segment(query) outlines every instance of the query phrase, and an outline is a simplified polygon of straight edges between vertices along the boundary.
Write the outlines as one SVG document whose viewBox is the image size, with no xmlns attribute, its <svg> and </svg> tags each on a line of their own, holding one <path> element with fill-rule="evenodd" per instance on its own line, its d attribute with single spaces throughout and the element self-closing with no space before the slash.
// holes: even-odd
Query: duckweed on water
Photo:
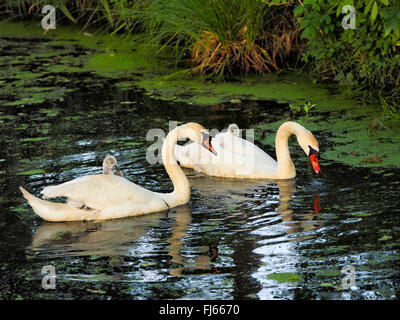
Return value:
<svg viewBox="0 0 400 320">
<path fill-rule="evenodd" d="M 30 170 L 22 172 L 17 173 L 17 175 L 33 175 L 45 173 L 46 172 L 42 169 L 33 169 L 31 170 Z"/>
<path fill-rule="evenodd" d="M 301 277 L 298 275 L 294 273 L 272 273 L 267 276 L 268 279 L 274 280 L 280 283 L 289 282 L 298 282 L 302 281 Z"/>
</svg>

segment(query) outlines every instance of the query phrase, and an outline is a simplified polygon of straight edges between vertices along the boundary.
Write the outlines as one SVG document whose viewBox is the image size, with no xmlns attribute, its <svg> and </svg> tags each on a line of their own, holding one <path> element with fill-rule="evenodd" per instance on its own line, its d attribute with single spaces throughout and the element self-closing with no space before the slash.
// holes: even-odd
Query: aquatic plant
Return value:
<svg viewBox="0 0 400 320">
<path fill-rule="evenodd" d="M 383 120 L 392 119 L 399 119 L 400 108 L 400 104 L 394 103 L 396 102 L 390 103 L 388 102 L 386 98 L 385 98 L 380 94 L 379 93 L 380 103 L 381 101 L 382 116 Z"/>
<path fill-rule="evenodd" d="M 280 70 L 280 66 L 287 66 L 293 47 L 297 47 L 298 29 L 295 25 L 292 13 L 288 7 L 279 7 L 269 6 L 261 1 L 247 0 L 189 0 L 185 1 L 152 0 L 148 1 L 137 1 L 143 11 L 139 17 L 142 28 L 147 31 L 144 40 L 150 47 L 157 47 L 159 51 L 170 52 L 175 56 L 177 63 L 183 63 L 191 67 L 191 72 L 210 73 L 219 77 L 229 74 L 256 72 L 260 73 Z"/>
<path fill-rule="evenodd" d="M 57 21 L 61 21 L 65 18 L 74 23 L 81 23 L 84 29 L 91 25 L 95 25 L 100 29 L 104 28 L 111 29 L 116 25 L 120 25 L 119 21 L 122 19 L 127 21 L 125 6 L 129 7 L 134 2 L 125 0 L 121 1 L 115 1 L 101 0 L 98 1 L 92 0 L 10 0 L 5 0 L 3 4 L 0 4 L 0 14 L 8 14 L 11 18 L 15 18 L 19 19 L 28 17 L 37 16 L 43 17 L 41 10 L 44 5 L 51 5 L 62 12 L 62 16 L 57 16 Z M 116 17 L 112 11 L 118 12 L 120 16 Z M 114 7 L 117 8 L 120 10 L 115 10 Z"/>
<path fill-rule="evenodd" d="M 310 115 L 310 111 L 316 106 L 315 104 L 311 104 L 311 102 L 308 102 L 303 105 L 291 104 L 289 104 L 289 107 L 292 113 L 292 119 L 294 119 L 296 118 L 296 114 L 300 113 L 304 113 L 304 115 L 302 118 L 298 118 L 296 121 L 303 125 L 308 121 L 306 120 L 311 120 L 312 118 Z"/>
</svg>

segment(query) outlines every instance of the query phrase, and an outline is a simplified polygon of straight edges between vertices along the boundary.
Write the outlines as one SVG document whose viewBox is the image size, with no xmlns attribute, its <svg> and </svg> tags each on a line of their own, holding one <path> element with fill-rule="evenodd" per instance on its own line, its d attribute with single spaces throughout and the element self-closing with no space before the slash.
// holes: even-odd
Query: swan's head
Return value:
<svg viewBox="0 0 400 320">
<path fill-rule="evenodd" d="M 318 142 L 311 132 L 303 128 L 305 130 L 302 130 L 301 134 L 297 134 L 297 139 L 299 144 L 304 151 L 309 157 L 314 170 L 318 174 L 320 171 L 320 169 L 318 161 L 320 157 Z"/>
<path fill-rule="evenodd" d="M 206 129 L 202 126 L 200 124 L 191 122 L 186 124 L 182 126 L 183 131 L 181 131 L 183 136 L 180 138 L 188 138 L 194 142 L 198 143 L 211 152 L 216 155 L 217 154 L 213 147 L 211 142 L 212 138 L 212 137 Z"/>
<path fill-rule="evenodd" d="M 238 126 L 239 125 L 232 123 L 234 124 L 230 124 L 228 127 L 228 132 L 229 132 L 234 135 L 237 136 L 239 136 L 240 130 Z"/>
</svg>

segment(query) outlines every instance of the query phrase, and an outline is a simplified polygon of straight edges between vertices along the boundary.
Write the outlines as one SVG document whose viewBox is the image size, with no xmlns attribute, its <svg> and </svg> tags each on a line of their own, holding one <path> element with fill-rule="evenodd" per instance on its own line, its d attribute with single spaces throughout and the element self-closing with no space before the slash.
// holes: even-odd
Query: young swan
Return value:
<svg viewBox="0 0 400 320">
<path fill-rule="evenodd" d="M 111 155 L 110 155 L 106 157 L 103 162 L 103 174 L 111 175 L 115 175 L 123 177 L 123 173 L 118 169 L 117 165 L 117 161 L 115 157 Z"/>
<path fill-rule="evenodd" d="M 162 151 L 162 158 L 164 166 L 174 186 L 173 193 L 161 193 L 148 190 L 123 177 L 105 174 L 90 175 L 79 177 L 59 185 L 45 187 L 41 192 L 44 199 L 62 197 L 67 198 L 67 203 L 61 203 L 44 200 L 32 195 L 22 187 L 19 187 L 23 195 L 37 214 L 47 221 L 102 220 L 140 215 L 164 210 L 188 203 L 190 195 L 190 187 L 188 179 L 177 163 L 174 153 L 174 147 L 179 139 L 188 138 L 204 147 L 207 151 L 215 154 L 208 131 L 198 123 L 188 123 L 174 129 L 169 132 L 163 144 Z M 80 208 L 69 204 L 70 201 L 83 204 L 86 208 Z"/>
<path fill-rule="evenodd" d="M 237 136 L 241 135 L 240 134 L 240 130 L 237 124 L 233 123 L 228 126 L 228 132 L 229 132 L 234 135 Z"/>
</svg>

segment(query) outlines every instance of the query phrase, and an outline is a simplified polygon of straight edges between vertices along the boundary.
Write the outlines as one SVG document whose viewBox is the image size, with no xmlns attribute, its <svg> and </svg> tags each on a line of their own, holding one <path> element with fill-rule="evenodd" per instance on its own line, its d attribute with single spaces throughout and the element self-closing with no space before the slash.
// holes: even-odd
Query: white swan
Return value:
<svg viewBox="0 0 400 320">
<path fill-rule="evenodd" d="M 210 151 L 215 152 L 210 141 L 210 136 L 205 128 L 196 123 L 189 123 L 171 130 L 164 141 L 162 149 L 162 158 L 165 168 L 173 183 L 174 189 L 172 193 L 158 193 L 143 188 L 122 177 L 115 175 L 102 174 L 79 177 L 63 184 L 45 187 L 41 192 L 44 198 L 66 197 L 70 201 L 83 204 L 83 209 L 67 203 L 59 203 L 43 200 L 30 194 L 24 188 L 20 187 L 22 193 L 36 213 L 44 219 L 50 221 L 98 220 L 127 217 L 159 211 L 187 203 L 190 195 L 190 185 L 184 173 L 177 163 L 174 154 L 174 147 L 178 139 L 188 138 L 202 145 Z"/>
<path fill-rule="evenodd" d="M 275 142 L 277 162 L 261 149 L 252 143 L 237 136 L 229 130 L 221 133 L 211 139 L 217 155 L 204 152 L 195 142 L 184 146 L 176 145 L 175 149 L 176 157 L 181 166 L 193 169 L 211 176 L 248 179 L 288 179 L 296 177 L 295 167 L 291 159 L 288 146 L 288 137 L 293 134 L 296 135 L 298 143 L 310 158 L 313 167 L 316 173 L 319 173 L 320 169 L 318 164 L 319 154 L 318 142 L 315 138 L 312 133 L 296 122 L 284 122 L 277 131 Z"/>
<path fill-rule="evenodd" d="M 110 155 L 106 157 L 103 162 L 103 174 L 113 175 L 117 175 L 123 177 L 123 173 L 118 169 L 117 165 L 117 161 L 115 157 L 111 155 Z"/>
</svg>

